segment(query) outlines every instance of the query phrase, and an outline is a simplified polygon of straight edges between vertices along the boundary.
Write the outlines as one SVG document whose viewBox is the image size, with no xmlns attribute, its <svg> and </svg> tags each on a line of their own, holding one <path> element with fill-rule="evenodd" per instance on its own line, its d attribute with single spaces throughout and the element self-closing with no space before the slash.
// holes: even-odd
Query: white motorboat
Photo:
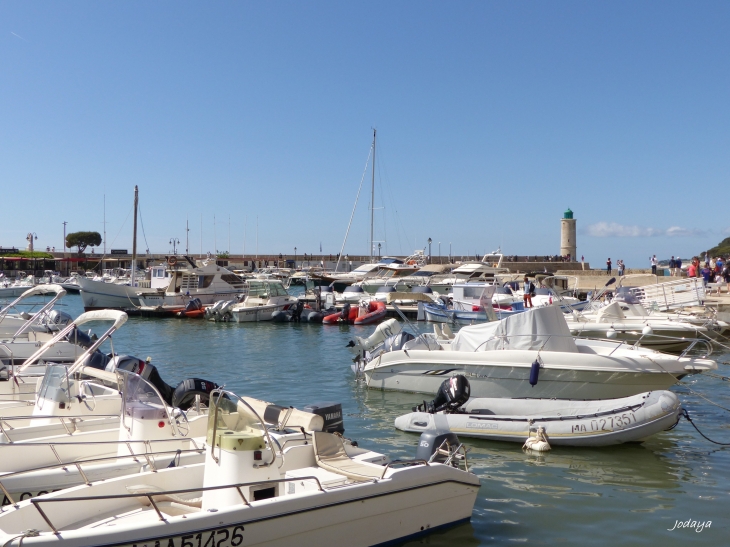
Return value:
<svg viewBox="0 0 730 547">
<path fill-rule="evenodd" d="M 401 340 L 400 345 L 386 343 L 372 352 L 358 364 L 358 372 L 364 375 L 368 388 L 415 392 L 436 393 L 444 378 L 456 374 L 465 374 L 472 386 L 472 397 L 517 398 L 606 399 L 630 396 L 643 392 L 666 389 L 688 374 L 717 369 L 716 361 L 708 359 L 669 355 L 619 342 L 584 339 L 574 339 L 558 306 L 533 309 L 498 321 L 464 327 L 451 339 L 447 337 L 439 338 L 432 334 L 423 334 L 412 340 Z"/>
<path fill-rule="evenodd" d="M 285 311 L 296 305 L 298 299 L 288 294 L 280 280 L 259 280 L 249 279 L 247 283 L 247 294 L 242 302 L 232 305 L 229 309 L 230 316 L 237 322 L 244 322 L 267 321 L 272 320 L 273 314 L 278 311 Z"/>
<path fill-rule="evenodd" d="M 213 397 L 208 422 L 205 462 L 139 473 L 69 488 L 22 501 L 0 513 L 0 542 L 7 546 L 89 546 L 192 545 L 197 539 L 203 544 L 224 546 L 305 544 L 332 545 L 346 536 L 348 544 L 355 546 L 380 544 L 428 533 L 433 530 L 470 519 L 479 486 L 478 477 L 452 464 L 466 459 L 449 449 L 438 464 L 445 444 L 435 446 L 431 463 L 421 460 L 390 462 L 386 456 L 357 447 L 340 437 L 322 430 L 322 417 L 301 412 L 297 419 L 287 420 L 295 409 L 279 409 L 277 429 L 269 429 L 253 405 L 229 392 Z"/>
<path fill-rule="evenodd" d="M 35 286 L 35 277 L 32 275 L 28 275 L 24 272 L 20 272 L 20 276 L 14 280 L 4 277 L 0 278 L 0 298 L 14 298 L 19 296 L 29 289 Z"/>
<path fill-rule="evenodd" d="M 246 285 L 244 280 L 229 270 L 216 264 L 214 260 L 205 260 L 198 266 L 189 257 L 183 257 L 188 261 L 186 268 L 181 268 L 179 262 L 169 264 L 167 281 L 164 287 L 153 290 L 137 291 L 141 306 L 160 308 L 184 308 L 191 299 L 198 299 L 202 305 L 208 305 L 220 300 L 226 300 L 236 298 L 246 293 Z"/>
<path fill-rule="evenodd" d="M 47 339 L 36 351 L 21 363 L 6 365 L 0 369 L 0 415 L 6 415 L 8 405 L 19 406 L 13 401 L 23 401 L 20 407 L 26 405 L 24 411 L 28 411 L 27 402 L 35 399 L 39 380 L 45 375 L 47 366 L 43 359 L 59 362 L 74 361 L 71 373 L 86 365 L 96 365 L 98 369 L 106 366 L 109 358 L 97 350 L 127 319 L 127 314 L 117 310 L 97 310 L 84 313 L 53 334 L 40 333 Z M 113 321 L 112 326 L 101 336 L 94 340 L 77 328 L 90 321 Z M 5 348 L 12 353 L 12 344 L 0 344 L 0 352 Z M 74 347 L 73 359 L 69 359 L 71 351 L 66 347 L 70 344 Z M 72 345 L 67 339 L 75 341 Z"/>
<path fill-rule="evenodd" d="M 698 338 L 710 340 L 723 331 L 726 325 L 710 320 L 705 320 L 704 324 L 687 320 L 681 320 L 664 316 L 630 315 L 624 313 L 638 313 L 634 307 L 642 305 L 632 294 L 618 295 L 612 303 L 593 313 L 576 313 L 566 318 L 570 332 L 575 336 L 586 338 L 598 338 L 618 340 L 662 351 L 678 352 L 686 349 Z"/>
<path fill-rule="evenodd" d="M 21 333 L 26 329 L 44 332 L 55 332 L 70 321 L 71 317 L 67 314 L 53 309 L 56 302 L 65 296 L 66 292 L 60 285 L 46 285 L 33 287 L 27 290 L 17 298 L 0 310 L 0 336 L 6 336 Z M 32 313 L 19 309 L 18 306 L 29 297 L 53 294 L 51 299 L 43 304 L 38 310 Z M 16 312 L 11 313 L 12 309 Z"/>
<path fill-rule="evenodd" d="M 494 280 L 496 275 L 509 273 L 509 269 L 502 266 L 503 256 L 499 251 L 484 255 L 480 261 L 462 263 L 447 274 L 435 275 L 429 280 L 429 285 L 432 289 L 440 294 L 446 294 L 450 292 L 455 284 L 464 283 L 471 281 L 481 281 L 488 282 Z"/>
<path fill-rule="evenodd" d="M 581 400 L 473 398 L 464 403 L 451 397 L 466 381 L 454 376 L 443 384 L 453 384 L 455 389 L 448 385 L 441 388 L 436 399 L 414 408 L 414 412 L 395 418 L 395 428 L 415 434 L 434 429 L 451 431 L 462 437 L 524 443 L 529 437 L 536 437 L 538 429 L 550 445 L 585 446 L 596 447 L 643 441 L 650 436 L 674 427 L 679 419 L 681 407 L 678 397 L 670 391 L 654 391 L 617 399 L 587 401 Z"/>
</svg>

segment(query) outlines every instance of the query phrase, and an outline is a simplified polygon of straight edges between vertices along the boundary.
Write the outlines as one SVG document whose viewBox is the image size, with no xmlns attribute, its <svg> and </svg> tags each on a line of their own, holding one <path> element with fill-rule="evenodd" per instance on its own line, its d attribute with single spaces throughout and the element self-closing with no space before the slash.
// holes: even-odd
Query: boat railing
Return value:
<svg viewBox="0 0 730 547">
<path fill-rule="evenodd" d="M 40 503 L 57 503 L 87 501 L 96 501 L 118 499 L 138 499 L 142 497 L 146 497 L 162 522 L 166 522 L 167 520 L 153 498 L 161 496 L 176 496 L 182 494 L 199 493 L 219 490 L 236 489 L 243 503 L 248 506 L 252 505 L 241 489 L 253 486 L 259 486 L 276 485 L 280 483 L 297 482 L 308 480 L 315 481 L 320 492 L 327 493 L 316 476 L 303 476 L 305 477 L 282 478 L 217 486 L 199 487 L 175 490 L 162 490 L 158 492 L 146 492 L 97 496 L 68 497 L 64 498 L 32 498 L 28 501 L 34 506 L 46 523 L 56 535 L 60 534 L 59 530 L 55 527 L 44 511 L 40 507 Z"/>
<path fill-rule="evenodd" d="M 145 462 L 154 473 L 158 470 L 155 459 L 171 454 L 176 459 L 185 454 L 204 454 L 205 446 L 199 446 L 191 439 L 194 448 L 190 449 L 163 450 L 139 453 L 132 452 L 130 447 L 130 455 L 116 455 L 88 458 L 67 462 L 63 462 L 5 474 L 0 477 L 0 489 L 11 505 L 17 505 L 3 481 L 27 474 L 60 469 L 67 472 L 70 467 L 75 467 L 86 485 L 92 485 L 82 466 L 113 461 L 120 463 L 125 460 L 130 460 L 135 463 Z M 149 445 L 149 441 L 128 441 L 124 442 L 143 442 Z M 174 439 L 165 439 L 157 442 L 170 441 Z M 54 455 L 59 456 L 54 450 Z"/>
<path fill-rule="evenodd" d="M 65 430 L 68 435 L 73 435 L 76 430 L 76 424 L 84 421 L 99 420 L 105 419 L 110 422 L 113 419 L 119 420 L 119 415 L 97 415 L 75 416 L 41 415 L 32 415 L 28 416 L 20 416 L 4 417 L 0 418 L 0 434 L 4 434 L 8 442 L 5 444 L 13 444 L 14 442 L 8 433 L 16 429 L 8 422 L 24 420 L 58 420 Z"/>
</svg>

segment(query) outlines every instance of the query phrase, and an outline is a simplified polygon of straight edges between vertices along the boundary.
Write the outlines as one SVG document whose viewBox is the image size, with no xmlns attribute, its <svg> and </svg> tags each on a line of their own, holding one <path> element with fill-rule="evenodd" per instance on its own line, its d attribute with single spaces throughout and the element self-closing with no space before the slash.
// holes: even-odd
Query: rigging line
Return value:
<svg viewBox="0 0 730 547">
<path fill-rule="evenodd" d="M 144 228 L 143 219 L 141 209 L 141 205 L 140 207 L 138 203 L 138 208 L 141 226 L 142 227 L 143 237 L 145 241 L 146 249 L 148 251 L 149 251 L 149 247 L 148 243 L 146 239 L 146 234 Z"/>
<path fill-rule="evenodd" d="M 132 206 L 130 209 L 124 222 L 120 228 L 118 232 L 111 243 L 109 248 L 113 247 L 114 244 L 116 240 L 119 236 L 127 221 L 134 207 Z M 104 253 L 101 258 L 96 264 L 98 266 L 104 260 L 107 255 Z"/>
<path fill-rule="evenodd" d="M 361 179 L 356 198 L 348 225 L 343 243 L 338 258 L 335 269 L 335 272 L 337 272 L 342 257 L 349 233 L 362 187 L 369 163 L 370 158 L 372 154 L 373 149 L 371 144 L 371 146 L 366 162 Z"/>
</svg>

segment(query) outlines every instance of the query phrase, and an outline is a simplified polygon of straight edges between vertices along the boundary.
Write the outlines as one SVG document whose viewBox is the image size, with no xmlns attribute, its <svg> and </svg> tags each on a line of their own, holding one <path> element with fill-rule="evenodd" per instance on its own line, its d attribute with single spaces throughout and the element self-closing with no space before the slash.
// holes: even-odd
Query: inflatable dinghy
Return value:
<svg viewBox="0 0 730 547">
<path fill-rule="evenodd" d="M 468 399 L 468 382 L 463 376 L 456 376 L 445 381 L 435 400 L 416 407 L 413 412 L 396 418 L 395 427 L 403 431 L 419 433 L 429 429 L 449 430 L 460 436 L 523 443 L 541 427 L 551 445 L 584 446 L 596 447 L 643 441 L 649 436 L 671 428 L 677 423 L 681 409 L 679 400 L 673 392 L 663 390 L 648 392 L 624 398 L 601 400 L 511 399 L 475 398 L 463 403 L 463 385 L 451 385 L 457 378 L 461 384 L 465 381 Z"/>
</svg>

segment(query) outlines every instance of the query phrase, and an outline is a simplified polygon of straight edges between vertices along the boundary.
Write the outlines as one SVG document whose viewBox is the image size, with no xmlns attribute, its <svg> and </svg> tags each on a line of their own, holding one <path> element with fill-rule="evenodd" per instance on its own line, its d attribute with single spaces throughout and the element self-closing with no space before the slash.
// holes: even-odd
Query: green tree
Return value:
<svg viewBox="0 0 730 547">
<path fill-rule="evenodd" d="M 77 247 L 80 256 L 88 246 L 99 246 L 102 242 L 102 236 L 97 232 L 75 232 L 67 234 L 66 239 L 66 246 L 70 248 L 73 247 Z"/>
</svg>

